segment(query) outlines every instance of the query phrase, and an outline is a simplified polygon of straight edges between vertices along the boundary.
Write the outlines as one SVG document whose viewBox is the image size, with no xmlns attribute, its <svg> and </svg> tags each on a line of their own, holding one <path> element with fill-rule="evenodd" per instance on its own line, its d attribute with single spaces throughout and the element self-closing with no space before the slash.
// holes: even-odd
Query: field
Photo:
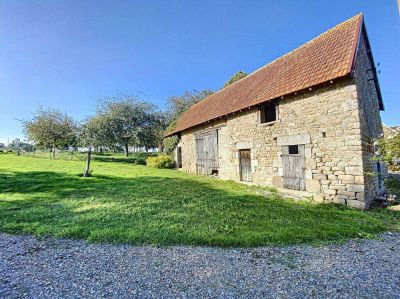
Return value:
<svg viewBox="0 0 400 299">
<path fill-rule="evenodd" d="M 81 178 L 84 162 L 59 160 L 0 154 L 0 231 L 10 233 L 27 233 L 39 236 L 50 235 L 83 239 L 94 242 L 166 245 L 254 246 L 338 242 L 357 237 L 373 237 L 386 230 L 398 230 L 400 213 L 380 209 L 364 212 L 333 205 L 322 205 L 282 200 L 276 193 L 268 198 L 258 195 L 257 188 L 244 185 L 238 183 L 183 173 L 175 170 L 161 170 L 127 163 L 92 161 L 93 177 Z"/>
</svg>

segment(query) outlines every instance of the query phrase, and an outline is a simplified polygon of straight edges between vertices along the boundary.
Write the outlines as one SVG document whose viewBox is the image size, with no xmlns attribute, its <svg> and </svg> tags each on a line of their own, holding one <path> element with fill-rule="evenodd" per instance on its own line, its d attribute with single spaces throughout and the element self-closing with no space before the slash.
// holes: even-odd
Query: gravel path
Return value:
<svg viewBox="0 0 400 299">
<path fill-rule="evenodd" d="M 327 298 L 400 298 L 400 233 L 387 233 L 382 235 L 382 240 L 351 241 L 343 245 L 332 245 L 320 247 L 301 246 L 281 247 L 266 247 L 254 249 L 228 249 L 201 247 L 162 247 L 88 244 L 82 241 L 51 238 L 39 240 L 29 236 L 13 236 L 0 233 L 0 298 L 172 298 L 202 298 L 206 297 L 225 298 Z"/>
</svg>

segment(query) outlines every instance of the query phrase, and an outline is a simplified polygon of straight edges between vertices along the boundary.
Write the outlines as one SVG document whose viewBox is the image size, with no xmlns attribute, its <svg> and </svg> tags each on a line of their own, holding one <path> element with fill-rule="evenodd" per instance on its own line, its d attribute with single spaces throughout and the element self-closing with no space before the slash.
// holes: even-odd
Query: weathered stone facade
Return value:
<svg viewBox="0 0 400 299">
<path fill-rule="evenodd" d="M 373 62 L 367 52 L 370 50 L 365 33 L 360 35 L 359 48 L 356 58 L 354 73 L 354 77 L 357 89 L 359 112 L 359 116 L 361 127 L 363 162 L 365 197 L 370 200 L 374 198 L 383 191 L 384 187 L 377 177 L 378 165 L 383 176 L 387 173 L 384 164 L 373 160 L 374 152 L 374 142 L 377 138 L 382 137 L 383 129 L 380 115 L 380 111 L 376 86 L 374 81 L 373 66 Z"/>
<path fill-rule="evenodd" d="M 382 132 L 377 95 L 373 85 L 368 79 L 367 69 L 372 66 L 366 51 L 366 44 L 362 38 L 357 53 L 355 72 L 352 76 L 330 83 L 322 87 L 278 100 L 278 120 L 272 123 L 261 124 L 259 107 L 250 108 L 233 115 L 181 132 L 180 146 L 182 151 L 182 169 L 189 172 L 196 172 L 196 146 L 195 133 L 213 127 L 218 128 L 218 151 L 219 163 L 218 176 L 223 179 L 240 180 L 238 150 L 251 149 L 252 184 L 283 187 L 282 145 L 304 145 L 306 191 L 312 195 L 317 202 L 335 202 L 362 209 L 367 208 L 378 191 L 376 178 L 367 174 L 375 169 L 372 160 L 371 140 L 379 136 Z"/>
</svg>

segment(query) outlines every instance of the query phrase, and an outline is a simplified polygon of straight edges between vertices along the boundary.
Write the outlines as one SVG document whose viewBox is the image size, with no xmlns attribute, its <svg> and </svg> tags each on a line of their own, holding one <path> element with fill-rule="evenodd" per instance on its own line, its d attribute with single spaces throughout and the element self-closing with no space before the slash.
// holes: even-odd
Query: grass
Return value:
<svg viewBox="0 0 400 299">
<path fill-rule="evenodd" d="M 80 177 L 85 163 L 78 161 L 49 160 L 6 154 L 0 154 L 0 231 L 10 233 L 27 233 L 39 236 L 50 235 L 83 239 L 93 242 L 169 245 L 254 246 L 264 245 L 313 244 L 344 241 L 356 237 L 373 237 L 380 232 L 399 229 L 399 213 L 383 210 L 363 212 L 333 205 L 320 205 L 309 203 L 299 203 L 280 199 L 277 194 L 268 198 L 258 195 L 253 188 L 237 183 L 183 173 L 179 171 L 156 169 L 123 163 L 93 161 L 93 177 L 87 178 Z"/>
</svg>

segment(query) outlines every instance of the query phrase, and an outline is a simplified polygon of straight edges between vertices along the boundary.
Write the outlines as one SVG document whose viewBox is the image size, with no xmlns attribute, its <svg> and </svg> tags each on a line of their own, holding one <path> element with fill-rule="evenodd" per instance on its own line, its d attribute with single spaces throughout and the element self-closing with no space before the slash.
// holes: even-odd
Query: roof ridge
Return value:
<svg viewBox="0 0 400 299">
<path fill-rule="evenodd" d="M 347 23 L 363 15 L 362 14 L 362 13 L 359 14 L 354 16 L 349 19 L 346 20 L 322 33 L 305 43 L 301 45 L 287 53 L 282 55 L 260 68 L 248 75 L 252 75 L 257 72 L 286 57 L 289 55 L 293 54 L 297 51 L 312 43 L 317 39 L 333 31 L 339 27 L 343 26 Z"/>
<path fill-rule="evenodd" d="M 301 45 L 287 53 L 280 56 L 252 72 L 245 77 L 223 88 L 212 94 L 200 101 L 195 104 L 197 104 L 207 99 L 208 98 L 213 96 L 233 86 L 244 79 L 248 79 L 249 78 L 258 72 L 284 58 L 292 54 L 313 42 L 320 37 L 325 35 L 341 26 L 342 26 L 348 22 L 352 21 L 357 18 L 362 16 L 364 14 L 360 13 L 344 21 L 322 33 L 305 43 Z"/>
</svg>

